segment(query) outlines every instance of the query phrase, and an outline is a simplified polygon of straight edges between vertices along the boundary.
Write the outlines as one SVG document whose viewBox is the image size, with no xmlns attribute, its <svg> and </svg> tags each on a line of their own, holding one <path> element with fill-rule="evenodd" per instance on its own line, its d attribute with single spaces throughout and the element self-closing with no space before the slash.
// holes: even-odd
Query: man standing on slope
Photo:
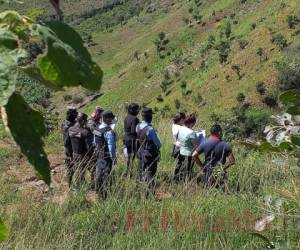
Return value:
<svg viewBox="0 0 300 250">
<path fill-rule="evenodd" d="M 101 124 L 102 114 L 104 110 L 104 109 L 98 106 L 97 106 L 93 114 L 89 117 L 87 122 L 87 126 L 91 132 L 92 133 L 94 133 L 94 130 L 99 128 L 99 127 Z M 91 174 L 91 188 L 94 189 L 95 187 L 95 177 L 97 160 L 97 153 L 96 155 L 94 144 L 93 147 L 91 150 L 90 155 L 89 166 L 89 170 Z"/>
<path fill-rule="evenodd" d="M 128 113 L 124 121 L 124 132 L 123 143 L 126 148 L 127 152 L 127 168 L 126 175 L 127 177 L 131 177 L 132 173 L 132 165 L 135 158 L 138 146 L 137 143 L 137 135 L 136 128 L 139 123 L 139 119 L 137 117 L 138 114 L 140 109 L 139 105 L 135 103 L 131 103 L 128 107 Z"/>
<path fill-rule="evenodd" d="M 107 195 L 108 187 L 109 189 L 112 167 L 116 162 L 116 136 L 111 126 L 115 117 L 112 111 L 108 110 L 103 112 L 103 121 L 99 128 L 94 130 L 94 143 L 96 146 L 96 150 L 98 158 L 96 169 L 96 191 L 98 194 L 99 198 L 106 199 Z"/>
<path fill-rule="evenodd" d="M 222 130 L 221 126 L 216 124 L 211 127 L 211 135 L 209 139 L 203 143 L 197 148 L 193 154 L 193 156 L 198 166 L 203 167 L 204 174 L 203 179 L 204 184 L 208 187 L 213 186 L 219 187 L 218 186 L 222 185 L 226 177 L 226 171 L 229 167 L 235 163 L 235 159 L 230 145 L 226 143 L 222 140 Z M 214 175 L 216 167 L 220 163 L 224 166 L 224 172 L 223 176 L 220 180 L 216 179 Z M 198 156 L 203 153 L 205 154 L 205 160 L 203 165 Z"/>
<path fill-rule="evenodd" d="M 92 149 L 92 135 L 90 131 L 86 126 L 87 120 L 87 115 L 83 113 L 79 113 L 77 117 L 77 122 L 73 126 L 69 128 L 69 134 L 72 146 L 73 152 L 73 157 L 75 173 L 76 178 L 75 182 L 75 186 L 78 188 L 84 181 L 84 177 L 88 162 L 90 158 L 90 153 Z"/>
<path fill-rule="evenodd" d="M 137 155 L 138 159 L 137 184 L 138 191 L 143 180 L 148 184 L 147 197 L 150 192 L 154 194 L 155 181 L 155 177 L 159 160 L 160 154 L 160 150 L 161 144 L 155 129 L 151 125 L 153 114 L 152 109 L 148 108 L 144 108 L 142 111 L 142 116 L 143 120 L 137 127 L 137 137 L 139 141 L 140 145 Z"/>
<path fill-rule="evenodd" d="M 73 158 L 73 153 L 72 146 L 69 134 L 69 128 L 73 126 L 76 122 L 76 118 L 78 114 L 77 109 L 74 107 L 69 106 L 71 107 L 67 107 L 66 116 L 66 118 L 61 127 L 61 130 L 63 134 L 64 150 L 66 173 L 67 180 L 69 187 L 71 187 L 72 179 L 74 173 Z"/>
</svg>

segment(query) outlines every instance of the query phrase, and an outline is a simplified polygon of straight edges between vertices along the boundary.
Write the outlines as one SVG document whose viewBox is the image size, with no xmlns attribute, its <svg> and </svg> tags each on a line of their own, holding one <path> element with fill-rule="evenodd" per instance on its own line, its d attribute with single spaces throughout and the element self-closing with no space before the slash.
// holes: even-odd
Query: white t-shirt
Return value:
<svg viewBox="0 0 300 250">
<path fill-rule="evenodd" d="M 176 139 L 178 135 L 178 133 L 180 129 L 182 126 L 181 126 L 177 124 L 173 124 L 172 126 L 172 130 L 173 142 L 176 146 L 179 146 L 179 143 L 177 139 Z"/>
</svg>

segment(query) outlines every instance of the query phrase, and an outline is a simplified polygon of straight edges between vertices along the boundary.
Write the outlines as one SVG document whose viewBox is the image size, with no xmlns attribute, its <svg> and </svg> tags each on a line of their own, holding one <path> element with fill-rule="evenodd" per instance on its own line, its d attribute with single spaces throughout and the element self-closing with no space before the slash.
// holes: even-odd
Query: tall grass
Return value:
<svg viewBox="0 0 300 250">
<path fill-rule="evenodd" d="M 89 198 L 92 194 L 84 187 L 77 193 L 70 192 L 61 204 L 54 202 L 50 197 L 49 201 L 38 202 L 31 196 L 16 192 L 17 195 L 12 195 L 15 185 L 13 180 L 8 181 L 0 177 L 1 192 L 0 197 L 1 205 L 0 214 L 10 229 L 10 237 L 8 241 L 0 245 L 0 249 L 162 249 L 221 249 L 264 249 L 264 241 L 253 237 L 250 233 L 253 229 L 255 219 L 261 216 L 264 212 L 264 196 L 268 194 L 278 197 L 285 195 L 291 200 L 290 207 L 295 213 L 299 213 L 299 209 L 293 193 L 293 180 L 299 178 L 300 172 L 295 163 L 292 159 L 285 159 L 280 156 L 270 156 L 251 151 L 237 144 L 232 146 L 238 162 L 229 171 L 228 189 L 224 192 L 216 189 L 207 190 L 194 183 L 188 185 L 176 184 L 171 181 L 175 165 L 174 160 L 170 157 L 171 141 L 170 121 L 159 121 L 157 126 L 163 145 L 157 177 L 157 195 L 147 199 L 135 191 L 135 177 L 129 180 L 123 177 L 126 164 L 121 155 L 113 176 L 113 184 L 108 199 L 94 202 Z M 293 247 L 299 246 L 299 240 L 296 232 L 287 232 Z M 278 235 L 278 230 L 271 229 L 265 234 L 271 238 Z M 118 149 L 121 145 L 121 126 L 117 126 L 119 141 Z M 59 141 L 55 143 L 57 136 L 53 136 L 51 140 L 57 148 Z M 246 218 L 246 212 L 250 213 L 250 224 Z M 194 172 L 199 172 L 196 166 Z M 200 128 L 207 125 L 199 125 Z M 282 235 L 286 235 L 283 230 Z"/>
</svg>

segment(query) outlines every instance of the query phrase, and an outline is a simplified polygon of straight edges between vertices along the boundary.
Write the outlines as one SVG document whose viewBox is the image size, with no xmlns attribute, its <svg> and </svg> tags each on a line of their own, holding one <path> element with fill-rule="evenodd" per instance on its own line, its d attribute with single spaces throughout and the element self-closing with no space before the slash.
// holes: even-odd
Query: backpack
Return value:
<svg viewBox="0 0 300 250">
<path fill-rule="evenodd" d="M 103 159 L 104 158 L 106 153 L 109 151 L 107 143 L 105 139 L 105 133 L 109 131 L 112 131 L 112 128 L 109 126 L 99 129 L 98 128 L 93 130 L 94 137 L 94 141 L 96 148 L 96 150 L 95 150 L 98 155 L 98 157 Z"/>
</svg>

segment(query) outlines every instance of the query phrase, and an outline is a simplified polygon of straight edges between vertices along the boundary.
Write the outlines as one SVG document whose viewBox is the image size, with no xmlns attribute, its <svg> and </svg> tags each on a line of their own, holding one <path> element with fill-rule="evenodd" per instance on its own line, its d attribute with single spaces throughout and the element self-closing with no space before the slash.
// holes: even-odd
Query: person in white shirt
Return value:
<svg viewBox="0 0 300 250">
<path fill-rule="evenodd" d="M 184 113 L 180 112 L 175 115 L 173 119 L 172 131 L 173 143 L 172 155 L 175 159 L 178 157 L 180 148 L 180 144 L 178 140 L 178 135 L 180 128 L 184 125 L 184 121 L 186 117 L 186 116 Z"/>
</svg>

